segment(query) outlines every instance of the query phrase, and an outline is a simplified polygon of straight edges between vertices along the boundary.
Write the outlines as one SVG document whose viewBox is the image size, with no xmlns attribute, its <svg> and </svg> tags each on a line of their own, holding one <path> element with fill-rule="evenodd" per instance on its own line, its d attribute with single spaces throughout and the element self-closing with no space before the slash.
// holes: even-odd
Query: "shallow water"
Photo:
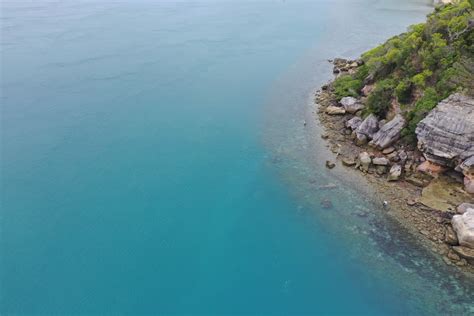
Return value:
<svg viewBox="0 0 474 316">
<path fill-rule="evenodd" d="M 98 1 L 3 1 L 1 48 L 2 121 L 1 314 L 58 313 L 112 313 L 365 314 L 436 314 L 472 312 L 472 285 L 406 238 L 398 226 L 387 219 L 371 197 L 354 190 L 337 172 L 327 172 L 320 163 L 328 153 L 316 136 L 319 128 L 310 119 L 312 90 L 330 77 L 330 65 L 324 60 L 337 56 L 352 57 L 417 22 L 431 9 L 424 1 L 211 1 Z M 334 206 L 329 212 L 320 206 L 320 199 L 330 198 Z M 339 185 L 335 191 L 316 190 L 329 182 Z M 306 129 L 301 124 L 305 118 L 309 123 Z"/>
</svg>

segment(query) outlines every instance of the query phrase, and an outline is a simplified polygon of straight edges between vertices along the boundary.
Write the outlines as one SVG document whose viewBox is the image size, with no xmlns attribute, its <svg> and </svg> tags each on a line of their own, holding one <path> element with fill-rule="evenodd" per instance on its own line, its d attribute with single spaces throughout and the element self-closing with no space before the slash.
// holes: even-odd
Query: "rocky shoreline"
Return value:
<svg viewBox="0 0 474 316">
<path fill-rule="evenodd" d="M 433 162 L 434 158 L 442 156 L 436 146 L 429 143 L 433 133 L 430 122 L 418 127 L 419 141 L 418 146 L 400 140 L 400 133 L 405 125 L 403 117 L 400 113 L 393 113 L 388 121 L 379 121 L 373 114 L 363 117 L 362 112 L 365 101 L 365 97 L 373 87 L 368 85 L 362 89 L 362 98 L 345 97 L 338 101 L 334 93 L 334 88 L 331 81 L 318 90 L 315 100 L 319 120 L 326 131 L 320 135 L 325 140 L 337 159 L 326 161 L 326 167 L 331 169 L 339 165 L 364 174 L 378 196 L 383 201 L 389 215 L 410 231 L 414 237 L 429 249 L 442 257 L 446 264 L 457 267 L 462 271 L 474 275 L 474 244 L 472 227 L 474 216 L 474 196 L 470 192 L 469 178 L 472 166 L 466 158 L 464 162 L 456 162 L 457 170 Z M 329 61 L 334 64 L 334 75 L 354 73 L 363 62 L 359 60 L 338 59 Z M 455 95 L 442 102 L 465 102 L 462 96 Z M 447 148 L 455 147 L 449 139 Z M 443 156 L 451 163 L 449 153 Z M 442 110 L 442 104 L 436 108 Z"/>
</svg>

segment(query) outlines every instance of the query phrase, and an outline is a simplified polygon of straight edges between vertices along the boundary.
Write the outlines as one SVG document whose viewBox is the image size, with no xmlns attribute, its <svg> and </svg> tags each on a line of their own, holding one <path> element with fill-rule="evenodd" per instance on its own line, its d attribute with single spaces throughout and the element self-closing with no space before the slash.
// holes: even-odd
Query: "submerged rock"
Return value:
<svg viewBox="0 0 474 316">
<path fill-rule="evenodd" d="M 474 155 L 474 99 L 460 94 L 454 94 L 442 101 L 421 121 L 417 125 L 416 132 L 418 139 L 418 147 L 424 154 L 427 159 L 440 165 L 454 167 L 461 162 Z"/>
<path fill-rule="evenodd" d="M 329 160 L 327 160 L 325 164 L 328 169 L 333 169 L 336 165 L 335 163 Z"/>
<path fill-rule="evenodd" d="M 469 209 L 461 215 L 457 215 L 453 216 L 452 221 L 453 228 L 457 235 L 460 245 L 473 249 L 474 249 L 474 209 Z"/>
<path fill-rule="evenodd" d="M 387 148 L 400 138 L 400 134 L 406 123 L 404 118 L 398 113 L 393 119 L 381 127 L 379 131 L 374 135 L 372 140 L 370 144 L 377 148 L 382 149 Z"/>
<path fill-rule="evenodd" d="M 320 202 L 321 206 L 325 209 L 329 209 L 333 207 L 333 205 L 332 201 L 328 198 L 324 198 L 320 200 Z"/>
</svg>

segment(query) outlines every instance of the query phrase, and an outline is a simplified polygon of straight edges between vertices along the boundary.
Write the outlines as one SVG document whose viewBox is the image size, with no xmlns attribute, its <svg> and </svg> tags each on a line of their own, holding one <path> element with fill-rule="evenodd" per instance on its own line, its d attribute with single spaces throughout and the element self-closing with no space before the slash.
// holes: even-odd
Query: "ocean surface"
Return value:
<svg viewBox="0 0 474 316">
<path fill-rule="evenodd" d="M 312 101 L 313 90 L 331 77 L 330 57 L 353 57 L 420 21 L 432 8 L 429 0 L 283 0 L 253 1 L 37 0 L 1 1 L 1 165 L 0 314 L 289 314 L 432 315 L 473 313 L 473 283 L 415 243 L 411 237 L 385 215 L 375 195 L 362 193 L 341 171 L 326 171 L 323 163 L 329 154 L 320 138 Z"/>
</svg>

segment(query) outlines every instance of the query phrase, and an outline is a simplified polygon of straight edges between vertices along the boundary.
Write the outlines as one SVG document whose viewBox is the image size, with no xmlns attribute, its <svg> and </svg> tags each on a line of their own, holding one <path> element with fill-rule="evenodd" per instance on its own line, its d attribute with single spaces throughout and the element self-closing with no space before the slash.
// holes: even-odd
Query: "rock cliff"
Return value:
<svg viewBox="0 0 474 316">
<path fill-rule="evenodd" d="M 427 159 L 442 166 L 455 167 L 467 159 L 474 155 L 474 99 L 470 97 L 459 94 L 454 94 L 441 102 L 417 125 L 416 132 L 418 140 L 418 147 Z"/>
</svg>

